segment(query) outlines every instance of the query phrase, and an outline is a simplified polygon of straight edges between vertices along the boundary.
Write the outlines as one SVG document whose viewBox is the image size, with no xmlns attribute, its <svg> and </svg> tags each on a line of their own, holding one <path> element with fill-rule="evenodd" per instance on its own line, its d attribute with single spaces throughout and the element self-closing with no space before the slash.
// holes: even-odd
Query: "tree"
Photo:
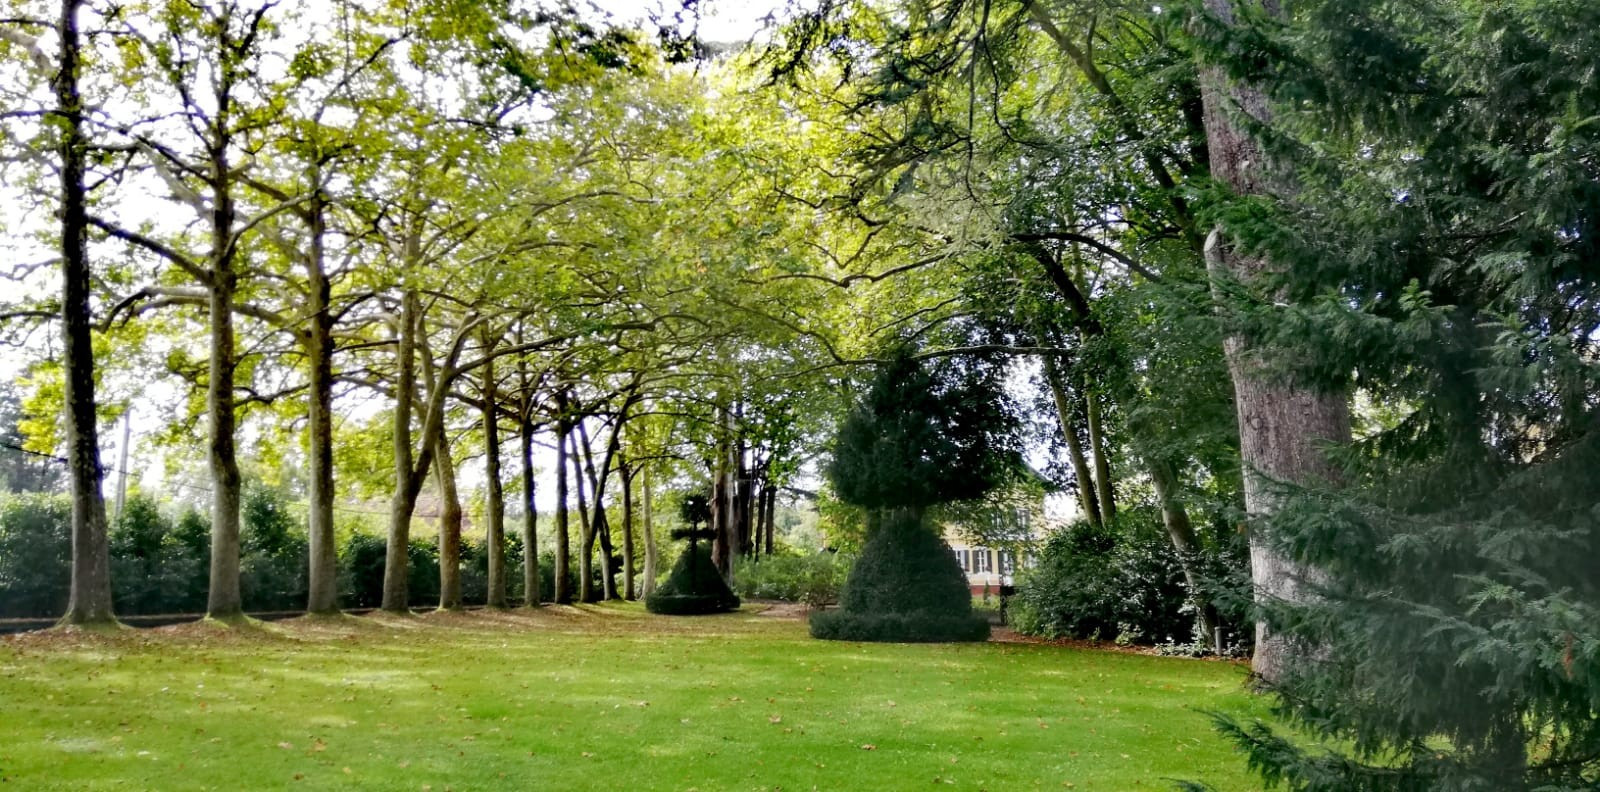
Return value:
<svg viewBox="0 0 1600 792">
<path fill-rule="evenodd" d="M 870 510 L 867 543 L 846 584 L 839 611 L 813 614 L 811 626 L 813 637 L 852 640 L 913 641 L 983 640 L 989 635 L 987 620 L 973 613 L 966 580 L 946 543 L 924 524 L 924 513 L 932 505 L 978 498 L 1015 473 L 1020 463 L 1012 435 L 1016 424 L 1001 399 L 996 368 L 981 360 L 943 359 L 937 371 L 920 364 L 903 348 L 879 371 L 868 394 L 841 424 L 827 473 L 842 501 Z"/>
<path fill-rule="evenodd" d="M 1336 481 L 1340 472 L 1324 451 L 1325 446 L 1350 442 L 1350 416 L 1347 390 L 1339 382 L 1309 382 L 1269 370 L 1262 359 L 1274 352 L 1246 334 L 1234 333 L 1225 343 L 1238 413 L 1241 453 L 1245 470 L 1245 502 L 1251 521 L 1251 569 L 1259 600 L 1295 600 L 1305 597 L 1301 584 L 1307 571 L 1279 552 L 1266 531 L 1280 499 L 1273 489 L 1280 483 L 1311 485 Z M 1210 69 L 1204 78 L 1204 103 L 1212 177 L 1240 196 L 1279 195 L 1292 188 L 1250 130 L 1250 125 L 1270 123 L 1270 111 L 1261 88 L 1229 80 L 1221 70 Z M 1284 265 L 1229 245 L 1226 231 L 1220 227 L 1209 236 L 1205 247 L 1208 266 L 1224 294 L 1235 287 L 1251 290 L 1262 300 L 1271 300 L 1270 281 Z M 1265 619 L 1258 620 L 1252 671 L 1268 682 L 1281 677 L 1296 651 L 1284 638 L 1272 634 Z M 1232 0 L 1207 0 L 1207 9 L 1228 24 L 1236 17 Z"/>
<path fill-rule="evenodd" d="M 1280 17 L 1247 6 L 1195 19 L 1211 61 L 1238 83 L 1257 88 L 1253 130 L 1291 186 L 1225 203 L 1218 213 L 1242 254 L 1276 263 L 1264 287 L 1239 301 L 1238 324 L 1274 354 L 1260 358 L 1282 377 L 1357 389 L 1357 440 L 1336 455 L 1342 474 L 1337 481 L 1277 487 L 1269 533 L 1277 552 L 1305 570 L 1308 598 L 1265 603 L 1271 628 L 1315 649 L 1272 681 L 1278 715 L 1331 747 L 1310 749 L 1262 724 L 1223 723 L 1265 781 L 1292 789 L 1591 790 L 1600 774 L 1600 734 L 1595 717 L 1600 592 L 1591 559 L 1597 536 L 1592 513 L 1596 478 L 1594 217 L 1600 216 L 1600 132 L 1584 120 L 1600 114 L 1594 89 L 1579 75 L 1600 57 L 1597 10 L 1592 5 L 1436 3 L 1422 7 L 1333 1 L 1296 4 Z"/>
</svg>

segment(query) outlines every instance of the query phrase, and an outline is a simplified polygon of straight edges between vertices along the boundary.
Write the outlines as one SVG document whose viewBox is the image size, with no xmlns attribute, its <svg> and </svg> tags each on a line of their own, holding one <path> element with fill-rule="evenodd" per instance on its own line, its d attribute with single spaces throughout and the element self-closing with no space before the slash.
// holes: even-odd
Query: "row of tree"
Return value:
<svg viewBox="0 0 1600 792">
<path fill-rule="evenodd" d="M 66 4 L 26 8 L 4 22 L 4 54 L 23 79 L 10 92 L 4 131 L 17 189 L 36 216 L 58 215 L 53 247 L 61 278 L 23 267 L 12 276 L 35 292 L 5 314 L 9 331 L 25 340 L 39 322 L 60 322 L 68 343 L 31 370 L 34 450 L 64 452 L 72 470 L 75 557 L 69 623 L 111 619 L 98 422 L 165 378 L 181 402 L 164 412 L 164 442 L 183 449 L 203 423 L 212 527 L 207 613 L 223 619 L 239 613 L 240 440 L 246 438 L 303 468 L 308 508 L 308 611 L 337 609 L 333 509 L 338 498 L 388 492 L 390 503 L 384 608 L 405 609 L 409 532 L 419 495 L 431 485 L 442 499 L 440 607 L 459 606 L 460 457 L 482 455 L 491 606 L 506 603 L 504 448 L 514 434 L 520 465 L 522 544 L 530 559 L 538 546 L 534 459 L 555 454 L 556 601 L 635 595 L 641 535 L 645 586 L 655 578 L 654 534 L 635 530 L 636 504 L 648 516 L 652 483 L 688 471 L 714 483 L 719 566 L 773 547 L 777 492 L 796 469 L 804 427 L 793 393 L 771 387 L 781 322 L 728 297 L 724 286 L 774 257 L 772 236 L 805 230 L 740 225 L 746 206 L 726 202 L 746 153 L 710 135 L 730 133 L 731 117 L 712 107 L 708 78 L 671 63 L 682 47 L 574 14 L 506 4 L 218 3 Z M 524 562 L 524 590 L 538 591 L 538 565 Z M 790 123 L 769 108 L 772 135 Z M 104 381 L 116 382 L 109 400 L 94 393 Z M 747 186 L 736 193 L 753 202 L 766 196 Z M 41 291 L 54 281 L 66 289 L 58 299 Z"/>
</svg>

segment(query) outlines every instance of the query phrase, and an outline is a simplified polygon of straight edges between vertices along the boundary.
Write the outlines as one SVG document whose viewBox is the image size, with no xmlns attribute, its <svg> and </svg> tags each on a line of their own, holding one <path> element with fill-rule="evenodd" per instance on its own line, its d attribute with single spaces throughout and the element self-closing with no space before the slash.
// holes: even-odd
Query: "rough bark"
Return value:
<svg viewBox="0 0 1600 792">
<path fill-rule="evenodd" d="M 1305 484 L 1338 479 L 1338 472 L 1319 447 L 1349 442 L 1350 422 L 1347 394 L 1316 389 L 1268 372 L 1262 360 L 1267 350 L 1255 347 L 1250 339 L 1236 335 L 1225 339 L 1225 353 L 1234 385 L 1243 464 L 1246 507 L 1251 522 L 1250 547 L 1254 589 L 1257 600 L 1301 601 L 1307 596 L 1301 584 L 1308 571 L 1276 551 L 1261 525 L 1278 507 L 1274 482 Z M 1265 152 L 1235 115 L 1242 112 L 1262 123 L 1270 119 L 1267 99 L 1260 89 L 1230 82 L 1220 69 L 1208 68 L 1202 71 L 1204 111 L 1212 176 L 1239 195 L 1281 194 L 1291 189 L 1266 159 Z M 1209 236 L 1203 249 L 1214 283 L 1238 282 L 1247 288 L 1281 266 L 1261 257 L 1244 255 L 1230 248 L 1219 228 Z M 1278 678 L 1293 658 L 1295 647 L 1271 632 L 1266 621 L 1258 621 L 1254 672 L 1269 683 Z M 1226 24 L 1234 21 L 1232 0 L 1206 0 L 1206 7 Z M 1277 12 L 1276 3 L 1267 0 L 1267 10 Z"/>
<path fill-rule="evenodd" d="M 564 418 L 557 421 L 556 498 L 556 529 L 554 557 L 553 601 L 558 604 L 570 604 L 573 595 L 568 589 L 567 580 L 570 568 L 569 549 L 570 539 L 568 505 L 568 464 L 567 453 L 570 429 Z M 564 399 L 557 398 L 564 409 Z"/>
<path fill-rule="evenodd" d="M 440 586 L 439 610 L 459 610 L 463 604 L 461 589 L 461 543 L 463 519 L 463 509 L 459 496 L 456 467 L 448 436 L 441 426 L 433 438 L 435 453 L 434 473 L 440 496 L 438 547 Z"/>
<path fill-rule="evenodd" d="M 614 561 L 615 551 L 610 529 L 609 517 L 604 502 L 605 492 L 611 466 L 617 447 L 618 430 L 614 430 L 598 469 L 595 463 L 595 453 L 585 425 L 580 423 L 578 430 L 581 445 L 584 473 L 587 478 L 592 505 L 587 522 L 588 531 L 585 535 L 585 559 L 591 562 L 596 541 L 600 548 L 601 589 L 600 598 L 607 600 L 616 599 Z M 594 594 L 591 584 L 584 601 L 590 601 Z M 580 510 L 582 506 L 582 492 L 580 488 Z"/>
<path fill-rule="evenodd" d="M 208 294 L 210 357 L 207 382 L 208 454 L 212 488 L 212 534 L 207 615 L 214 618 L 236 618 L 241 614 L 240 571 L 240 510 L 242 481 L 237 461 L 235 392 L 237 360 L 234 320 L 234 306 L 238 276 L 234 266 L 237 251 L 235 233 L 236 208 L 232 187 L 230 114 L 232 69 L 224 68 L 217 89 L 217 111 L 208 148 L 212 204 L 210 214 L 210 279 Z M 225 25 L 219 25 L 223 52 L 231 47 Z"/>
<path fill-rule="evenodd" d="M 530 607 L 540 605 L 540 573 L 537 555 L 537 523 L 535 479 L 533 465 L 533 422 L 524 419 L 520 433 L 523 494 L 523 523 L 524 605 Z"/>
<path fill-rule="evenodd" d="M 308 401 L 307 446 L 309 459 L 308 558 L 308 613 L 337 613 L 337 562 L 333 517 L 334 482 L 333 441 L 333 355 L 335 343 L 332 334 L 334 319 L 331 309 L 331 283 L 326 270 L 325 253 L 326 219 L 320 194 L 308 207 L 309 247 L 306 258 L 310 315 L 301 339 L 308 361 Z M 311 178 L 315 189 L 320 189 L 320 174 L 314 172 Z"/>
<path fill-rule="evenodd" d="M 1095 471 L 1095 481 L 1102 523 L 1109 525 L 1115 522 L 1116 515 L 1115 491 L 1111 471 L 1109 449 L 1104 435 L 1098 394 L 1085 388 L 1086 421 Z"/>
<path fill-rule="evenodd" d="M 1205 593 L 1202 578 L 1197 566 L 1202 556 L 1201 546 L 1181 497 L 1176 467 L 1165 460 L 1150 460 L 1148 467 L 1169 537 L 1178 555 L 1191 600 L 1195 607 L 1204 643 L 1209 644 L 1215 636 L 1218 623 L 1215 609 Z"/>
<path fill-rule="evenodd" d="M 1051 391 L 1063 437 L 1066 443 L 1076 482 L 1080 506 L 1086 520 L 1092 525 L 1101 526 L 1101 513 L 1093 477 L 1077 430 L 1074 409 L 1059 367 L 1052 356 L 1044 356 L 1043 363 L 1046 381 Z"/>
<path fill-rule="evenodd" d="M 393 451 L 395 467 L 395 488 L 391 498 L 390 523 L 387 538 L 382 604 L 383 611 L 406 612 L 408 608 L 408 554 L 410 523 L 422 481 L 415 473 L 412 450 L 412 395 L 415 391 L 415 362 L 418 301 L 415 293 L 408 289 L 403 294 L 396 357 L 397 374 L 393 416 Z"/>
<path fill-rule="evenodd" d="M 485 442 L 485 539 L 488 564 L 486 604 L 492 608 L 505 608 L 507 603 L 506 564 L 504 530 L 504 496 L 501 481 L 500 446 L 494 368 L 491 360 L 482 366 L 482 397 L 484 401 L 482 424 Z"/>
<path fill-rule="evenodd" d="M 60 219 L 63 286 L 62 314 L 65 367 L 64 392 L 68 417 L 64 427 L 72 499 L 71 532 L 72 555 L 69 602 L 62 622 L 72 624 L 104 623 L 114 621 L 109 565 L 106 510 L 101 485 L 103 470 L 99 456 L 90 306 L 90 265 L 87 253 L 87 192 L 84 179 L 88 145 L 83 129 L 83 104 L 79 88 L 80 40 L 76 17 L 82 0 L 62 0 L 58 25 L 58 70 L 52 83 L 61 135 L 59 143 L 61 199 Z"/>
</svg>

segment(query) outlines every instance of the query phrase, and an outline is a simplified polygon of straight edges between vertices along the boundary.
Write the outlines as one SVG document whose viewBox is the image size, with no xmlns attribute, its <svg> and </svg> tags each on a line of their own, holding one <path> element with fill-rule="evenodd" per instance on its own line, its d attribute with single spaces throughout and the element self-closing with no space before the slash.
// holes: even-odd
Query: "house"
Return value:
<svg viewBox="0 0 1600 792">
<path fill-rule="evenodd" d="M 969 588 L 975 596 L 1000 595 L 1002 587 L 1014 586 L 1017 567 L 1017 551 L 1013 549 L 971 546 L 958 539 L 949 539 L 952 549 L 967 578 Z"/>
<path fill-rule="evenodd" d="M 999 595 L 1002 586 L 1013 586 L 1020 566 L 1025 566 L 1033 556 L 1033 549 L 1049 531 L 1053 523 L 1046 510 L 1050 489 L 1043 476 L 1036 474 L 977 503 L 954 507 L 941 520 L 944 539 L 951 548 L 968 581 L 969 588 L 975 596 Z"/>
</svg>

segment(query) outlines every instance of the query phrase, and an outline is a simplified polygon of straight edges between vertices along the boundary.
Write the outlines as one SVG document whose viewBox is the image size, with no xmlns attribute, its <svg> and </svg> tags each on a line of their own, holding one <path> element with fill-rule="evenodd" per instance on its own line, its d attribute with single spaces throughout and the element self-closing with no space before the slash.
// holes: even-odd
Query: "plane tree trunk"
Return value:
<svg viewBox="0 0 1600 792">
<path fill-rule="evenodd" d="M 65 366 L 64 391 L 66 406 L 65 436 L 72 500 L 71 527 L 71 571 L 68 606 L 62 622 L 72 624 L 108 623 L 114 621 L 109 565 L 106 510 L 101 485 L 103 475 L 98 442 L 90 305 L 90 265 L 87 253 L 87 193 L 85 175 L 88 142 L 83 130 L 83 103 L 79 87 L 81 37 L 76 20 L 82 0 L 62 0 L 57 28 L 59 55 L 53 86 L 57 113 L 61 123 L 59 147 L 61 199 L 60 222 L 63 286 L 62 316 Z"/>
<path fill-rule="evenodd" d="M 300 339 L 308 360 L 308 401 L 307 446 L 309 459 L 308 560 L 308 612 L 327 614 L 337 612 L 337 560 L 333 519 L 334 483 L 333 441 L 333 355 L 335 344 L 333 337 L 334 316 L 331 307 L 331 284 L 326 268 L 326 222 L 325 205 L 319 192 L 307 208 L 309 247 L 305 260 L 310 300 L 310 315 Z M 314 170 L 310 178 L 314 189 L 321 189 L 321 172 Z"/>
<path fill-rule="evenodd" d="M 461 579 L 461 552 L 463 509 L 459 496 L 456 469 L 448 435 L 440 426 L 432 440 L 435 448 L 434 472 L 440 495 L 438 550 L 440 585 L 440 599 L 438 607 L 442 610 L 456 610 L 463 606 Z"/>
<path fill-rule="evenodd" d="M 496 398 L 496 387 L 493 362 L 482 365 L 482 396 L 484 403 L 482 422 L 485 444 L 485 539 L 488 564 L 486 604 L 492 608 L 505 608 L 507 603 L 506 561 L 504 531 L 504 496 L 501 481 L 500 442 Z"/>
</svg>

